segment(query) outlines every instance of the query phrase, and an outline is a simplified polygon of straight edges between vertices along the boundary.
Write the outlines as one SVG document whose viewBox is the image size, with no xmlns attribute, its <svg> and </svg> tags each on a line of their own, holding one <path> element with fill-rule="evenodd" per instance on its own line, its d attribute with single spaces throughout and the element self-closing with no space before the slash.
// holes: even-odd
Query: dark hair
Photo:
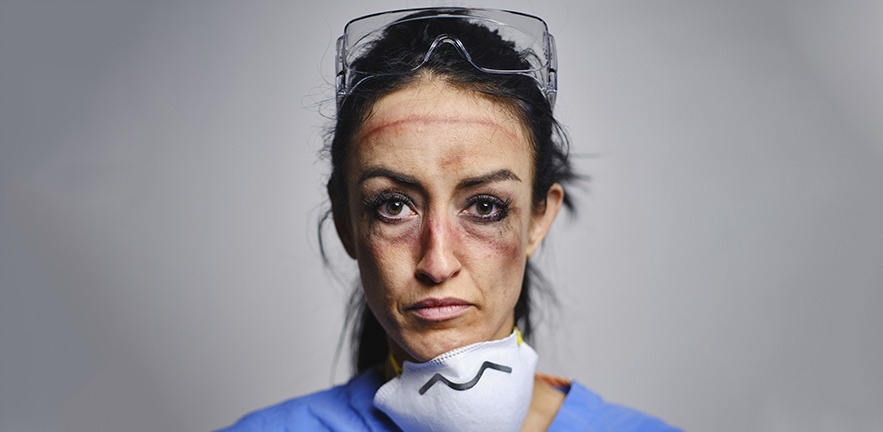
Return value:
<svg viewBox="0 0 883 432">
<path fill-rule="evenodd" d="M 542 209 L 548 189 L 555 183 L 564 185 L 577 178 L 568 160 L 569 143 L 566 135 L 552 113 L 552 106 L 534 80 L 526 76 L 514 74 L 492 74 L 477 70 L 454 46 L 444 45 L 437 49 L 423 66 L 409 73 L 373 77 L 362 82 L 338 106 L 337 116 L 330 142 L 325 149 L 330 156 L 332 170 L 327 185 L 334 211 L 348 212 L 344 169 L 353 137 L 380 97 L 419 79 L 429 73 L 451 84 L 482 93 L 512 109 L 530 132 L 535 172 L 532 186 L 533 206 Z M 361 70 L 412 70 L 423 62 L 426 51 L 438 35 L 445 34 L 456 37 L 469 49 L 473 59 L 488 68 L 511 70 L 528 68 L 526 57 L 533 54 L 518 51 L 513 43 L 502 38 L 495 30 L 460 19 L 425 19 L 408 21 L 389 27 L 353 65 Z M 347 323 L 352 324 L 353 361 L 356 372 L 361 372 L 387 359 L 388 351 L 386 334 L 366 303 L 361 289 L 356 289 L 348 305 Z M 515 321 L 525 338 L 530 338 L 534 324 L 531 318 L 533 284 L 543 280 L 529 261 L 526 266 L 520 295 L 515 306 Z M 573 210 L 572 199 L 565 193 L 564 206 Z M 320 245 L 322 224 L 332 215 L 329 209 L 320 222 Z"/>
</svg>

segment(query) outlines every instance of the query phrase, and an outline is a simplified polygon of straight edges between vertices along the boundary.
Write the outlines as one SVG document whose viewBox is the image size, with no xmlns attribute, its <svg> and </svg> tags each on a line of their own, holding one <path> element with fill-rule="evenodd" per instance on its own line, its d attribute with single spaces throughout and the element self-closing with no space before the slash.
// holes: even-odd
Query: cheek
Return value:
<svg viewBox="0 0 883 432">
<path fill-rule="evenodd" d="M 485 292 L 489 295 L 497 297 L 499 302 L 513 307 L 520 292 L 526 259 L 526 242 L 518 221 L 514 220 L 500 226 L 466 230 L 466 249 L 470 251 L 469 259 L 472 263 L 472 275 L 480 280 L 479 284 L 483 286 Z"/>
<path fill-rule="evenodd" d="M 476 252 L 476 258 L 484 259 L 489 263 L 493 262 L 497 266 L 504 266 L 508 264 L 517 264 L 526 257 L 526 234 L 518 214 L 510 214 L 508 218 L 496 224 L 482 225 L 465 224 L 463 229 L 465 242 L 469 244 L 469 249 Z"/>
<path fill-rule="evenodd" d="M 363 286 L 369 296 L 390 297 L 405 280 L 410 277 L 414 263 L 414 253 L 419 247 L 419 230 L 416 226 L 409 226 L 405 224 L 398 226 L 384 226 L 378 223 L 367 222 L 362 225 L 356 238 L 356 253 Z"/>
</svg>

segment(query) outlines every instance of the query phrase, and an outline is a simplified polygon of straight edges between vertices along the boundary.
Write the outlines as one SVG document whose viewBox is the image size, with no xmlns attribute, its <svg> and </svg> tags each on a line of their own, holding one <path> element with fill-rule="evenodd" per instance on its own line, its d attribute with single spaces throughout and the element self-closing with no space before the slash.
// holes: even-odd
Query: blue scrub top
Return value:
<svg viewBox="0 0 883 432">
<path fill-rule="evenodd" d="M 287 432 L 295 430 L 302 431 L 396 431 L 400 430 L 386 415 L 374 407 L 373 400 L 376 390 L 385 383 L 381 371 L 371 369 L 353 378 L 347 384 L 309 395 L 292 399 L 247 415 L 232 426 L 218 432 Z M 607 403 L 596 394 L 574 381 L 566 391 L 566 397 L 548 431 L 601 431 L 662 432 L 679 431 L 658 419 L 623 406 Z"/>
</svg>

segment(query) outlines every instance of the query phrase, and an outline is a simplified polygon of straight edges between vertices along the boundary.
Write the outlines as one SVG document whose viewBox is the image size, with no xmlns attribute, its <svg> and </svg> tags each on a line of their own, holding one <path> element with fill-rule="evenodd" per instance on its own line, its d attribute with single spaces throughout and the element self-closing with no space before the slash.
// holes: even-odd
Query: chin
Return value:
<svg viewBox="0 0 883 432">
<path fill-rule="evenodd" d="M 448 331 L 434 332 L 437 334 L 414 335 L 405 339 L 405 343 L 404 350 L 417 362 L 426 362 L 445 353 L 474 343 L 483 342 L 487 340 L 473 333 L 472 337 L 461 334 L 456 330 L 452 332 Z"/>
</svg>

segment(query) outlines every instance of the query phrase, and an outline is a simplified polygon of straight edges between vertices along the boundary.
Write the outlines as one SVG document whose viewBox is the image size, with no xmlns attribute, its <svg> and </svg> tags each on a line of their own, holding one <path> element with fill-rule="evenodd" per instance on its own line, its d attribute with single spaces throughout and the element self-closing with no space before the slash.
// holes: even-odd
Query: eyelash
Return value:
<svg viewBox="0 0 883 432">
<path fill-rule="evenodd" d="M 395 223 L 401 221 L 404 217 L 393 217 L 387 216 L 382 213 L 382 206 L 391 202 L 396 201 L 401 202 L 403 206 L 402 211 L 408 210 L 415 213 L 413 201 L 406 194 L 395 191 L 382 191 L 372 196 L 367 198 L 362 202 L 365 206 L 373 211 L 374 217 L 384 222 L 391 223 Z"/>
<path fill-rule="evenodd" d="M 466 202 L 467 206 L 464 212 L 469 212 L 468 216 L 480 223 L 489 223 L 498 222 L 508 217 L 511 201 L 511 199 L 503 200 L 495 196 L 482 194 L 471 197 Z M 371 209 L 375 218 L 387 223 L 394 223 L 399 222 L 405 218 L 401 217 L 390 216 L 383 214 L 383 206 L 393 202 L 399 202 L 403 205 L 402 211 L 408 210 L 415 213 L 413 200 L 405 194 L 397 191 L 382 191 L 374 195 L 365 199 L 363 203 L 367 208 Z M 482 215 L 478 213 L 477 208 L 471 212 L 468 211 L 478 205 L 483 203 L 493 205 L 496 210 L 487 215 Z"/>
<path fill-rule="evenodd" d="M 481 215 L 476 212 L 470 216 L 480 222 L 490 223 L 500 221 L 508 217 L 511 199 L 503 200 L 491 195 L 478 195 L 470 198 L 467 202 L 468 205 L 467 210 L 481 203 L 488 203 L 496 207 L 496 211 L 488 215 Z"/>
</svg>

